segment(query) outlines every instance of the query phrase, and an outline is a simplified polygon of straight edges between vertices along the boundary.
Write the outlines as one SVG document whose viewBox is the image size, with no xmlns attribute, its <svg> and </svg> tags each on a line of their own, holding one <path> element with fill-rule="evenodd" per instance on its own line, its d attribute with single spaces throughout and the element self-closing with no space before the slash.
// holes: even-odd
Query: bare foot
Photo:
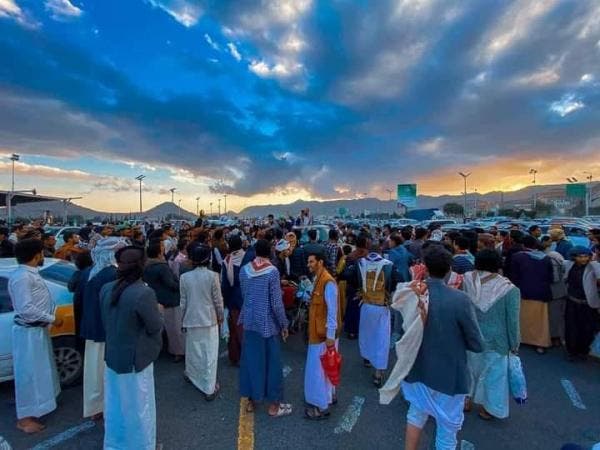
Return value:
<svg viewBox="0 0 600 450">
<path fill-rule="evenodd" d="M 46 427 L 33 417 L 27 417 L 17 421 L 17 428 L 25 433 L 30 434 L 37 433 L 43 431 Z"/>
</svg>

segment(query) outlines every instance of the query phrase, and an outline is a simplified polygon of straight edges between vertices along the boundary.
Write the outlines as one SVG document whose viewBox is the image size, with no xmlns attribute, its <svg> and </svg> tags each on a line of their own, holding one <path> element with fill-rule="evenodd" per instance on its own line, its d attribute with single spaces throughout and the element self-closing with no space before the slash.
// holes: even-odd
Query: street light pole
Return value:
<svg viewBox="0 0 600 450">
<path fill-rule="evenodd" d="M 224 194 L 224 214 L 227 215 L 227 195 L 229 194 Z"/>
<path fill-rule="evenodd" d="M 538 170 L 534 169 L 530 169 L 529 174 L 533 174 L 533 181 L 532 179 L 533 187 L 533 210 L 535 213 L 537 204 L 536 187 L 536 176 L 538 172 Z"/>
<path fill-rule="evenodd" d="M 183 200 L 179 199 L 178 201 L 179 215 L 180 219 L 182 217 L 181 202 Z"/>
<path fill-rule="evenodd" d="M 466 224 L 467 202 L 467 179 L 471 174 L 470 172 L 468 173 L 459 172 L 458 174 L 462 177 L 463 177 L 464 183 L 464 189 L 463 193 L 464 195 L 463 216 L 463 220 Z"/>
<path fill-rule="evenodd" d="M 200 197 L 196 197 L 197 205 L 197 216 L 199 216 L 199 203 Z"/>
<path fill-rule="evenodd" d="M 582 172 L 587 175 L 586 178 L 589 181 L 586 183 L 586 187 L 585 208 L 585 215 L 588 216 L 589 214 L 589 210 L 591 202 L 591 184 L 593 176 L 591 172 L 586 171 Z"/>
<path fill-rule="evenodd" d="M 15 161 L 19 161 L 21 155 L 13 153 L 10 158 L 12 162 L 12 175 L 11 192 L 14 192 L 15 188 Z"/>
<path fill-rule="evenodd" d="M 174 203 L 174 193 L 176 190 L 176 188 L 172 188 L 169 190 L 171 193 L 171 202 Z"/>
<path fill-rule="evenodd" d="M 141 215 L 143 210 L 142 199 L 142 181 L 146 176 L 142 174 L 141 174 L 135 178 L 135 179 L 139 181 L 139 207 L 140 215 Z"/>
<path fill-rule="evenodd" d="M 218 215 L 220 219 L 221 216 L 221 200 L 219 197 L 218 202 Z"/>
</svg>

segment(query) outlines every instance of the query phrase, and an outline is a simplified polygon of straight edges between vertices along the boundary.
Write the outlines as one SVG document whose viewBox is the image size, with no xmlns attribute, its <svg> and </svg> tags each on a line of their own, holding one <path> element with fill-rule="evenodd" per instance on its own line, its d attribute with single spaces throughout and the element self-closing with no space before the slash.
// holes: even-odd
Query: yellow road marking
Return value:
<svg viewBox="0 0 600 450">
<path fill-rule="evenodd" d="M 254 450 L 254 414 L 246 411 L 248 399 L 243 396 L 240 400 L 239 420 L 238 429 L 238 450 Z"/>
</svg>

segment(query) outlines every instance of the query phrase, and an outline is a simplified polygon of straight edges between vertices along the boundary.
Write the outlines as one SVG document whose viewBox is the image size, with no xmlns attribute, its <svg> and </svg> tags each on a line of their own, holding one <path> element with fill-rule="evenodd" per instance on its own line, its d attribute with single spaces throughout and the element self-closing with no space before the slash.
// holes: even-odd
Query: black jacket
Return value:
<svg viewBox="0 0 600 450">
<path fill-rule="evenodd" d="M 106 332 L 105 362 L 109 368 L 119 374 L 125 374 L 133 372 L 140 372 L 158 358 L 162 345 L 161 335 L 163 327 L 163 320 L 158 308 L 156 297 L 154 291 L 139 280 L 125 288 L 116 304 L 112 304 L 112 293 L 116 281 L 104 285 L 100 294 L 102 309 L 102 317 Z"/>
<path fill-rule="evenodd" d="M 101 316 L 100 291 L 104 285 L 116 279 L 116 268 L 113 266 L 109 266 L 102 269 L 90 280 L 88 280 L 91 268 L 84 269 L 81 273 L 78 285 L 78 289 L 82 301 L 81 310 L 80 335 L 83 339 L 101 342 L 105 342 L 105 332 Z"/>
<path fill-rule="evenodd" d="M 172 307 L 179 306 L 180 302 L 180 297 L 179 284 L 178 280 L 171 270 L 166 261 L 158 260 L 149 260 L 143 272 L 143 281 L 147 283 L 154 291 L 158 302 L 165 307 Z"/>
</svg>

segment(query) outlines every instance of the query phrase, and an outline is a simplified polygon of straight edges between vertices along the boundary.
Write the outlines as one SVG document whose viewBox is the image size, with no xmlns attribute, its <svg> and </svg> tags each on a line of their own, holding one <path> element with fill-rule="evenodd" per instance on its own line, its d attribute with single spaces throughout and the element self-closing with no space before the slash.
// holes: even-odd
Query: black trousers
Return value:
<svg viewBox="0 0 600 450">
<path fill-rule="evenodd" d="M 597 311 L 586 304 L 577 303 L 571 300 L 567 299 L 565 313 L 565 333 L 566 347 L 569 354 L 575 356 L 588 354 L 598 328 L 599 317 Z"/>
</svg>

